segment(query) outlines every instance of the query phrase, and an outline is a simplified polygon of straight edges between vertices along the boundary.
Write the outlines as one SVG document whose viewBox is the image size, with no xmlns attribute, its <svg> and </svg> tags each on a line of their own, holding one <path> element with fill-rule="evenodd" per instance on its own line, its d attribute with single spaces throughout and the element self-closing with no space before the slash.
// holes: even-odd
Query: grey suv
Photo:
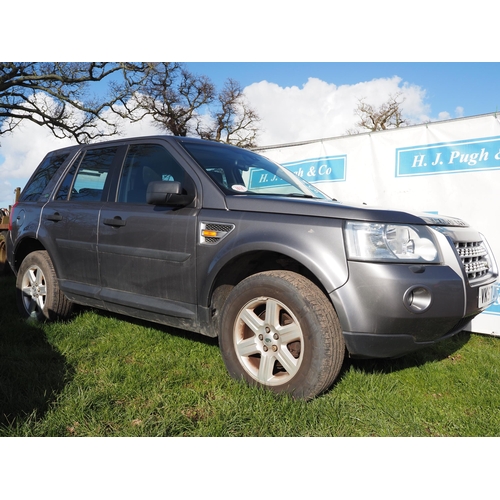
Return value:
<svg viewBox="0 0 500 500">
<path fill-rule="evenodd" d="M 307 400 L 326 390 L 339 374 L 346 353 L 358 357 L 396 357 L 454 335 L 495 299 L 496 264 L 484 237 L 459 219 L 344 205 L 331 199 L 284 168 L 255 153 L 219 143 L 171 136 L 153 136 L 74 146 L 49 153 L 35 171 L 12 210 L 7 250 L 9 263 L 17 276 L 17 300 L 22 315 L 40 320 L 64 318 L 70 314 L 73 302 L 218 337 L 223 358 L 231 376 Z"/>
</svg>

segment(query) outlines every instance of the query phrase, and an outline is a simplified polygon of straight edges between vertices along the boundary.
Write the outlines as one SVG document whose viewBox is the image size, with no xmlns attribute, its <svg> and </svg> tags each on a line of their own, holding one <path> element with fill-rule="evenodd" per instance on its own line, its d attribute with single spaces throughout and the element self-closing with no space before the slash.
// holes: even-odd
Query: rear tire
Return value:
<svg viewBox="0 0 500 500">
<path fill-rule="evenodd" d="M 38 321 L 65 319 L 71 314 L 73 304 L 64 295 L 59 289 L 57 277 L 51 260 L 46 251 L 36 251 L 29 254 L 24 260 L 21 265 L 17 276 L 16 291 L 17 306 L 22 316 L 26 318 L 31 318 Z"/>
<path fill-rule="evenodd" d="M 251 276 L 242 281 L 231 291 L 223 307 L 220 334 L 220 346 L 223 359 L 230 374 L 237 379 L 243 379 L 250 384 L 265 387 L 276 393 L 285 393 L 301 399 L 312 399 L 330 387 L 341 370 L 345 355 L 345 346 L 338 318 L 331 303 L 322 291 L 310 281 L 302 276 L 288 271 L 268 271 Z"/>
</svg>

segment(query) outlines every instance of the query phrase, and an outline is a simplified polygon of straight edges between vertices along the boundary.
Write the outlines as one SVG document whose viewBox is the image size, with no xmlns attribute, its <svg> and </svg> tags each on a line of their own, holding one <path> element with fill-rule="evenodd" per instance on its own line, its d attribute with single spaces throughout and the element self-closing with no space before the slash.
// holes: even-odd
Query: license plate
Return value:
<svg viewBox="0 0 500 500">
<path fill-rule="evenodd" d="M 481 286 L 478 291 L 478 307 L 483 308 L 488 306 L 493 303 L 496 299 L 496 283 L 488 285 Z"/>
</svg>

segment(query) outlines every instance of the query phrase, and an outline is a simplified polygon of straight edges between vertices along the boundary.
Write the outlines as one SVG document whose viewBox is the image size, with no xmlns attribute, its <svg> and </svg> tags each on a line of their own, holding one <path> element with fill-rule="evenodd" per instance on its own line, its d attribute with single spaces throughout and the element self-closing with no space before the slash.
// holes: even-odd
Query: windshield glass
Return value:
<svg viewBox="0 0 500 500">
<path fill-rule="evenodd" d="M 233 147 L 226 147 L 208 142 L 200 143 L 184 142 L 183 146 L 195 160 L 226 194 L 234 195 L 249 194 L 292 196 L 327 199 L 327 196 L 313 186 L 281 166 L 260 155 L 247 150 Z"/>
</svg>

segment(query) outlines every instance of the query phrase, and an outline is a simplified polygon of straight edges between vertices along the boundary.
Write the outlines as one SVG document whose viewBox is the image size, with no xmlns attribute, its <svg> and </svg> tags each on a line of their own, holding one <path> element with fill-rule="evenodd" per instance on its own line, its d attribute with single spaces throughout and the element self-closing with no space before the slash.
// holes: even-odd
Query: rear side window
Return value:
<svg viewBox="0 0 500 500">
<path fill-rule="evenodd" d="M 117 147 L 88 150 L 78 166 L 75 164 L 66 175 L 54 199 L 61 200 L 88 201 L 100 201 L 109 172 L 117 151 Z"/>
<path fill-rule="evenodd" d="M 45 158 L 43 162 L 39 166 L 23 191 L 20 198 L 20 201 L 38 201 L 41 195 L 56 172 L 66 160 L 70 153 L 65 153 L 63 154 L 51 155 Z"/>
</svg>

